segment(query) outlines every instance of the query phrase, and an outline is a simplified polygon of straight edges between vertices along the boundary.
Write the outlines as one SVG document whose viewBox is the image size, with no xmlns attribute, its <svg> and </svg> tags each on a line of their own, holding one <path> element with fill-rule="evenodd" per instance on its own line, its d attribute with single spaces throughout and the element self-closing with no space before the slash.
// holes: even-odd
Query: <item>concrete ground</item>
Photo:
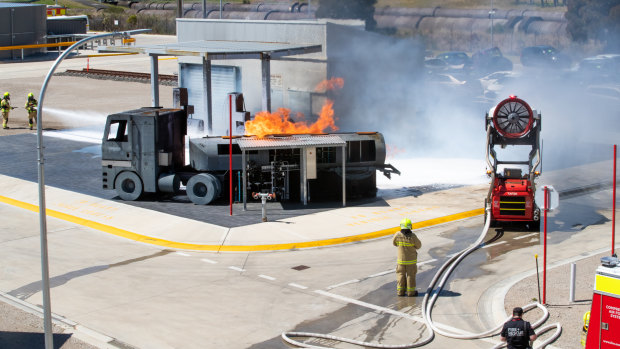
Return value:
<svg viewBox="0 0 620 349">
<path fill-rule="evenodd" d="M 420 306 L 430 280 L 443 262 L 475 240 L 482 230 L 481 206 L 488 184 L 460 186 L 442 190 L 410 190 L 342 208 L 311 207 L 302 213 L 273 205 L 274 219 L 267 223 L 249 222 L 258 211 L 250 210 L 239 224 L 217 224 L 225 217 L 197 219 L 190 214 L 163 213 L 155 207 L 167 205 L 199 214 L 195 206 L 184 202 L 130 205 L 98 189 L 98 177 L 92 178 L 97 155 L 83 150 L 97 142 L 84 138 L 81 143 L 51 136 L 55 129 L 77 128 L 100 123 L 105 114 L 150 104 L 150 88 L 145 84 L 55 76 L 46 100 L 47 157 L 46 170 L 48 221 L 52 309 L 57 318 L 56 348 L 205 348 L 285 348 L 279 336 L 286 331 L 318 332 L 387 344 L 409 343 L 425 337 Z M 41 328 L 36 326 L 41 297 L 36 159 L 31 132 L 25 129 L 25 115 L 18 108 L 0 140 L 5 151 L 0 168 L 0 297 L 6 304 L 0 307 L 0 348 L 38 346 L 41 340 Z M 549 171 L 540 181 L 555 184 L 562 194 L 561 205 L 549 218 L 549 249 L 548 300 L 552 322 L 558 320 L 566 327 L 555 348 L 577 348 L 581 327 L 576 324 L 591 295 L 596 259 L 609 249 L 611 191 L 606 174 L 610 164 L 602 162 L 569 170 L 585 176 L 567 176 L 563 170 Z M 433 310 L 433 320 L 442 328 L 476 333 L 502 322 L 511 307 L 531 302 L 535 295 L 535 254 L 542 258 L 541 236 L 511 226 L 496 241 L 473 253 L 457 269 Z M 412 216 L 423 245 L 419 258 L 418 288 L 422 296 L 413 299 L 395 296 L 394 251 L 389 238 L 402 216 Z M 1 84 L 16 97 L 38 91 L 50 62 L 3 63 Z M 91 59 L 102 69 L 148 71 L 148 57 L 127 56 Z M 497 337 L 464 341 L 438 335 L 428 348 L 487 348 L 499 342 Z M 576 304 L 565 304 L 566 265 L 579 260 Z M 70 66 L 84 65 L 81 57 L 65 62 Z M 337 345 L 329 340 L 311 340 L 315 345 Z M 141 36 L 147 43 L 171 38 Z M 161 92 L 163 105 L 168 104 L 171 93 Z M 176 68 L 160 63 L 162 73 Z M 497 234 L 493 229 L 487 233 L 487 240 Z"/>
</svg>

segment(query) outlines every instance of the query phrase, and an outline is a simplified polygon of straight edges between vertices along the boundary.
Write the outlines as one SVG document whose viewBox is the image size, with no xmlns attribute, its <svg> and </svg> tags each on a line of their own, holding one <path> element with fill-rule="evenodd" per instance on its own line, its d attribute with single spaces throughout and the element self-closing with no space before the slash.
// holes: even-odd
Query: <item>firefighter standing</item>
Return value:
<svg viewBox="0 0 620 349">
<path fill-rule="evenodd" d="M 397 292 L 398 296 L 405 296 L 414 297 L 418 296 L 418 292 L 416 288 L 417 258 L 417 249 L 421 248 L 421 243 L 417 236 L 411 230 L 412 224 L 410 219 L 406 218 L 401 221 L 400 226 L 401 230 L 394 235 L 392 244 L 398 248 L 396 274 L 397 272 Z"/>
<path fill-rule="evenodd" d="M 33 122 L 37 122 L 37 106 L 38 102 L 37 101 L 34 97 L 33 93 L 29 93 L 27 97 L 27 101 L 25 105 L 25 108 L 28 114 L 28 119 L 30 130 L 34 129 L 33 128 Z"/>
<path fill-rule="evenodd" d="M 2 113 L 3 121 L 3 129 L 8 129 L 9 113 L 11 109 L 13 109 L 10 105 L 10 96 L 9 92 L 5 92 L 3 97 L 1 101 L 0 102 L 0 109 Z"/>
<path fill-rule="evenodd" d="M 522 320 L 523 309 L 519 307 L 515 307 L 513 310 L 513 318 L 505 323 L 501 332 L 501 340 L 507 342 L 507 349 L 526 349 L 531 348 L 530 341 L 534 341 L 537 337 L 529 322 Z"/>
</svg>

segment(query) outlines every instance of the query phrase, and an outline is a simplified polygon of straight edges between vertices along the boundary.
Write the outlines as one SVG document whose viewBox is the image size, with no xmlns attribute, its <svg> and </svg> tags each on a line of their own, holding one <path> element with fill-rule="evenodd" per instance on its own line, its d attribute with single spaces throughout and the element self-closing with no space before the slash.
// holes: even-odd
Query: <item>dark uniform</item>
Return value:
<svg viewBox="0 0 620 349">
<path fill-rule="evenodd" d="M 525 349 L 530 348 L 530 336 L 535 335 L 535 333 L 531 326 L 529 322 L 525 321 L 520 318 L 514 318 L 505 323 L 501 332 L 502 337 L 506 338 L 507 346 L 508 349 Z"/>
</svg>

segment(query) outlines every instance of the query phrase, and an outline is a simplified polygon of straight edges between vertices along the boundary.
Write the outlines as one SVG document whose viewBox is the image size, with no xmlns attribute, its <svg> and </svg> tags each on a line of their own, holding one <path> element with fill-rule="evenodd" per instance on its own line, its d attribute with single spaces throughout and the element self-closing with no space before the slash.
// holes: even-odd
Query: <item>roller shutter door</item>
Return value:
<svg viewBox="0 0 620 349">
<path fill-rule="evenodd" d="M 213 135 L 224 135 L 228 125 L 228 92 L 240 92 L 240 76 L 238 67 L 228 66 L 220 66 L 212 65 L 211 69 L 212 83 L 212 89 Z M 208 122 L 207 99 L 206 92 L 204 89 L 202 64 L 187 64 L 183 63 L 181 67 L 180 87 L 184 87 L 188 89 L 188 103 L 194 106 L 194 113 L 193 118 L 200 119 L 204 121 L 206 135 Z"/>
</svg>

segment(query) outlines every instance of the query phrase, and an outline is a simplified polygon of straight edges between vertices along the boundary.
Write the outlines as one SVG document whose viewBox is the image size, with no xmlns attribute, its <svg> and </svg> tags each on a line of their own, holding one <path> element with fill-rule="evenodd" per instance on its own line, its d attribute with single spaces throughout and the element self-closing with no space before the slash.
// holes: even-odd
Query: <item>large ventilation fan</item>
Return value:
<svg viewBox="0 0 620 349">
<path fill-rule="evenodd" d="M 493 125 L 499 134 L 507 138 L 520 138 L 526 136 L 532 128 L 533 122 L 533 113 L 531 107 L 524 101 L 512 95 L 511 97 L 502 101 L 497 105 L 493 114 Z"/>
</svg>

